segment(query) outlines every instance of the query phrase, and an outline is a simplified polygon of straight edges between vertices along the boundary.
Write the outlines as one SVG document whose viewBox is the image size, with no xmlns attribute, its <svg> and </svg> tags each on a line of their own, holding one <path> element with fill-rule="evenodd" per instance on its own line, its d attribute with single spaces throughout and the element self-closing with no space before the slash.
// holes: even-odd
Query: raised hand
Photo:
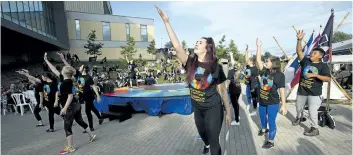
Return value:
<svg viewBox="0 0 353 155">
<path fill-rule="evenodd" d="M 302 40 L 305 35 L 305 34 L 303 30 L 299 30 L 297 33 L 297 38 L 298 40 Z"/>
<path fill-rule="evenodd" d="M 25 69 L 22 69 L 23 72 L 28 73 L 29 73 L 29 71 Z"/>
<path fill-rule="evenodd" d="M 256 44 L 257 46 L 261 46 L 262 45 L 262 41 L 258 38 L 257 37 Z"/>
<path fill-rule="evenodd" d="M 164 11 L 159 8 L 160 7 L 155 6 L 162 19 L 164 22 L 168 22 L 169 20 L 168 16 L 166 15 Z"/>
<path fill-rule="evenodd" d="M 45 53 L 44 56 L 44 60 L 47 61 L 48 60 L 47 57 L 47 53 Z"/>
<path fill-rule="evenodd" d="M 61 53 L 57 52 L 57 55 L 59 55 L 61 59 L 64 59 L 64 55 Z"/>
<path fill-rule="evenodd" d="M 246 51 L 248 51 L 248 44 L 246 44 Z"/>
<path fill-rule="evenodd" d="M 26 74 L 25 73 L 24 71 L 15 71 L 18 73 L 22 75 Z"/>
</svg>

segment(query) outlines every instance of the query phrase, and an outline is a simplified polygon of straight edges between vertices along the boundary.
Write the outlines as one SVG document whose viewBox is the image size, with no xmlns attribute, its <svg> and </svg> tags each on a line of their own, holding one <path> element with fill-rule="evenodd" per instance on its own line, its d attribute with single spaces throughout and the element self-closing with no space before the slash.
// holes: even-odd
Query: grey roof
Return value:
<svg viewBox="0 0 353 155">
<path fill-rule="evenodd" d="M 352 39 L 348 39 L 350 40 L 346 40 L 341 42 L 333 43 L 332 46 L 332 50 L 334 51 L 349 50 L 351 47 L 352 49 Z"/>
</svg>

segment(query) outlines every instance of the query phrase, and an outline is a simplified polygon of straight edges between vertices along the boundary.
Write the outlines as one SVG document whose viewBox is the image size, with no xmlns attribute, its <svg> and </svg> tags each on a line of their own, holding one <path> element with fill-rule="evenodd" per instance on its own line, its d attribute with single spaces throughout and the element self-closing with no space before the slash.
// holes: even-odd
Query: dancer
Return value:
<svg viewBox="0 0 353 155">
<path fill-rule="evenodd" d="M 245 57 L 247 64 L 245 72 L 245 79 L 246 77 L 245 83 L 247 87 L 246 88 L 246 93 L 248 104 L 247 103 L 246 108 L 249 112 L 250 110 L 250 105 L 252 102 L 253 107 L 253 111 L 250 114 L 251 116 L 256 115 L 256 112 L 258 100 L 258 83 L 257 76 L 259 75 L 257 67 L 255 66 L 252 58 L 249 58 L 248 47 L 249 46 L 247 46 L 245 54 Z"/>
<path fill-rule="evenodd" d="M 156 7 L 165 25 L 172 44 L 176 51 L 176 57 L 180 60 L 187 71 L 187 80 L 190 90 L 191 99 L 194 109 L 194 117 L 196 126 L 201 137 L 205 145 L 202 153 L 206 154 L 210 151 L 212 155 L 221 155 L 221 147 L 219 143 L 219 137 L 222 126 L 224 113 L 224 108 L 225 106 L 226 116 L 226 123 L 229 128 L 231 120 L 230 106 L 225 83 L 226 78 L 221 66 L 217 62 L 215 44 L 212 38 L 203 38 L 196 42 L 195 47 L 195 57 L 188 57 L 185 51 L 180 44 L 169 22 L 167 15 L 160 9 Z M 222 99 L 223 101 L 224 107 L 222 106 Z"/>
<path fill-rule="evenodd" d="M 97 87 L 94 83 L 93 78 L 89 75 L 87 74 L 89 70 L 89 67 L 87 66 L 82 65 L 80 68 L 81 75 L 79 76 L 78 80 L 80 91 L 83 95 L 83 99 L 85 102 L 85 111 L 88 119 L 89 125 L 91 131 L 94 131 L 93 124 L 93 120 L 92 116 L 91 111 L 93 111 L 99 120 L 99 121 L 100 126 L 103 122 L 103 120 L 100 114 L 96 108 L 95 109 L 94 103 L 95 97 L 97 98 L 97 102 L 100 103 L 101 101 L 100 95 L 99 95 Z"/>
<path fill-rule="evenodd" d="M 62 107 L 63 107 L 60 112 L 60 113 L 64 118 L 64 127 L 66 135 L 67 142 L 65 148 L 59 152 L 61 153 L 59 154 L 65 154 L 76 151 L 75 150 L 73 146 L 73 137 L 72 128 L 73 120 L 74 120 L 88 133 L 89 137 L 89 142 L 91 142 L 95 139 L 96 135 L 91 132 L 92 131 L 86 130 L 88 126 L 83 120 L 81 113 L 81 105 L 77 102 L 73 96 L 75 92 L 75 91 L 72 80 L 73 76 L 76 72 L 74 68 L 70 66 L 64 66 L 61 72 L 62 77 L 63 75 L 63 80 L 60 89 L 60 102 Z"/>
<path fill-rule="evenodd" d="M 133 87 L 133 85 L 136 81 L 136 75 L 135 68 L 137 67 L 133 61 L 134 60 L 129 60 L 127 56 L 126 55 L 126 59 L 128 63 L 128 69 L 130 70 L 129 75 L 129 86 L 132 87 Z"/>
<path fill-rule="evenodd" d="M 269 134 L 268 140 L 264 143 L 263 148 L 270 148 L 274 146 L 274 140 L 276 133 L 276 119 L 280 104 L 280 98 L 281 100 L 281 106 L 280 110 L 285 116 L 287 112 L 286 104 L 285 87 L 285 75 L 281 71 L 281 63 L 279 57 L 272 57 L 268 58 L 264 65 L 261 59 L 261 48 L 262 42 L 257 38 L 257 51 L 256 58 L 257 66 L 261 73 L 259 77 L 258 76 L 259 82 L 260 92 L 259 99 L 259 112 L 261 124 L 261 128 L 259 131 L 258 135 L 261 136 L 268 132 Z M 280 97 L 278 94 L 278 88 L 280 92 Z M 267 124 L 269 125 L 269 129 L 267 129 Z"/>
<path fill-rule="evenodd" d="M 43 86 L 42 82 L 39 78 L 39 76 L 36 76 L 34 77 L 30 75 L 28 70 L 23 69 L 20 71 L 16 71 L 21 75 L 22 75 L 26 76 L 31 83 L 35 85 L 35 98 L 37 102 L 37 103 L 34 109 L 34 113 L 33 111 L 35 117 L 39 123 L 35 126 L 37 127 L 41 127 L 44 126 L 42 120 L 42 119 L 39 113 L 43 107 Z"/>
<path fill-rule="evenodd" d="M 239 79 L 240 72 L 237 67 L 236 69 L 235 67 L 235 63 L 233 53 L 229 53 L 231 61 L 229 69 L 230 69 L 229 72 L 227 83 L 229 89 L 230 97 L 234 111 L 235 119 L 236 120 L 231 122 L 231 125 L 240 125 L 239 118 L 239 105 L 238 101 L 241 93 L 241 87 Z"/>
<path fill-rule="evenodd" d="M 300 61 L 301 69 L 302 67 L 301 73 L 297 95 L 297 100 L 296 105 L 297 115 L 296 120 L 293 121 L 293 125 L 295 126 L 300 124 L 303 110 L 306 103 L 308 103 L 309 113 L 311 126 L 310 130 L 305 132 L 304 135 L 309 136 L 315 136 L 319 135 L 318 124 L 318 110 L 321 105 L 322 101 L 321 94 L 322 96 L 322 88 L 323 82 L 327 82 L 331 80 L 330 73 L 328 65 L 322 62 L 321 60 L 324 55 L 325 51 L 321 48 L 314 48 L 311 53 L 310 58 L 307 58 L 302 51 L 302 40 L 305 34 L 303 31 L 298 31 L 297 36 L 297 47 L 296 51 Z"/>
</svg>

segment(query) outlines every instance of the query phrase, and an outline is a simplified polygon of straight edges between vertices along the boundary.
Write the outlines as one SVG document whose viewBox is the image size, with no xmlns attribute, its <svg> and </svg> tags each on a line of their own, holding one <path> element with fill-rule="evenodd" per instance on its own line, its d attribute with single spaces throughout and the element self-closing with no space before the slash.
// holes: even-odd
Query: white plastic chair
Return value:
<svg viewBox="0 0 353 155">
<path fill-rule="evenodd" d="M 19 106 L 21 111 L 21 116 L 23 116 L 24 112 L 24 108 L 22 107 L 26 106 L 30 106 L 29 107 L 33 114 L 33 110 L 31 104 L 26 102 L 24 94 L 20 93 L 13 93 L 15 94 L 11 94 L 12 100 L 13 98 L 15 105 L 16 103 L 16 107 L 17 107 Z M 16 112 L 17 113 L 18 113 L 17 110 L 17 108 L 15 108 Z"/>
</svg>

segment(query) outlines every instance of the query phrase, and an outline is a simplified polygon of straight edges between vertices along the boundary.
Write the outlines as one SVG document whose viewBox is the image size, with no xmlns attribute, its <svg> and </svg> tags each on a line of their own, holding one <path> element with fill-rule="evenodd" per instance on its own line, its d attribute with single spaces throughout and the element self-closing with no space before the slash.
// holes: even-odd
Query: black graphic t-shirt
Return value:
<svg viewBox="0 0 353 155">
<path fill-rule="evenodd" d="M 223 83 L 226 79 L 225 75 L 220 64 L 215 64 L 216 68 L 214 72 L 209 74 L 205 83 L 201 85 L 201 81 L 206 67 L 205 64 L 198 62 L 198 63 L 194 76 L 193 80 L 189 83 L 190 93 L 192 103 L 195 108 L 200 109 L 206 109 L 218 104 L 221 104 L 221 98 L 217 90 L 217 85 Z M 185 70 L 189 70 L 191 67 L 192 62 L 194 62 L 193 58 L 189 57 L 187 61 L 185 66 Z"/>
<path fill-rule="evenodd" d="M 49 102 L 49 104 L 54 104 L 55 100 L 55 95 L 58 90 L 58 83 L 57 79 L 54 79 L 50 82 L 42 81 L 43 85 L 43 89 L 44 99 L 46 102 Z"/>
<path fill-rule="evenodd" d="M 259 82 L 259 92 L 260 104 L 263 105 L 279 104 L 280 103 L 279 90 L 281 88 L 285 88 L 285 75 L 281 72 L 269 73 L 271 72 L 267 69 L 263 69 L 261 72 Z"/>
<path fill-rule="evenodd" d="M 41 83 L 37 83 L 35 86 L 35 97 L 38 105 L 40 102 L 40 97 L 39 93 L 42 92 L 43 92 L 43 84 Z"/>
<path fill-rule="evenodd" d="M 70 79 L 66 79 L 62 81 L 60 89 L 60 102 L 63 108 L 65 105 L 67 101 L 69 93 L 70 94 L 74 95 L 75 93 L 75 88 L 73 84 L 73 81 Z M 75 98 L 73 97 L 72 103 L 70 105 L 75 102 Z"/>
<path fill-rule="evenodd" d="M 322 89 L 323 81 L 317 78 L 309 78 L 305 75 L 308 73 L 310 73 L 323 76 L 330 76 L 330 73 L 328 65 L 322 62 L 314 63 L 308 58 L 304 57 L 300 62 L 301 67 L 302 67 L 298 90 L 298 95 L 311 96 L 318 96 L 322 95 Z"/>
<path fill-rule="evenodd" d="M 259 74 L 258 68 L 255 66 L 251 67 L 247 67 L 244 72 L 245 76 L 245 84 L 249 86 L 250 86 L 251 89 L 253 89 L 257 88 L 257 84 L 258 84 L 257 78 Z"/>
<path fill-rule="evenodd" d="M 94 84 L 93 78 L 89 75 L 80 75 L 78 80 L 77 83 L 78 81 L 78 86 L 80 90 L 80 92 L 82 92 L 84 96 L 94 97 L 95 96 L 91 96 L 94 94 L 92 89 L 91 86 L 91 85 L 95 85 Z"/>
</svg>

